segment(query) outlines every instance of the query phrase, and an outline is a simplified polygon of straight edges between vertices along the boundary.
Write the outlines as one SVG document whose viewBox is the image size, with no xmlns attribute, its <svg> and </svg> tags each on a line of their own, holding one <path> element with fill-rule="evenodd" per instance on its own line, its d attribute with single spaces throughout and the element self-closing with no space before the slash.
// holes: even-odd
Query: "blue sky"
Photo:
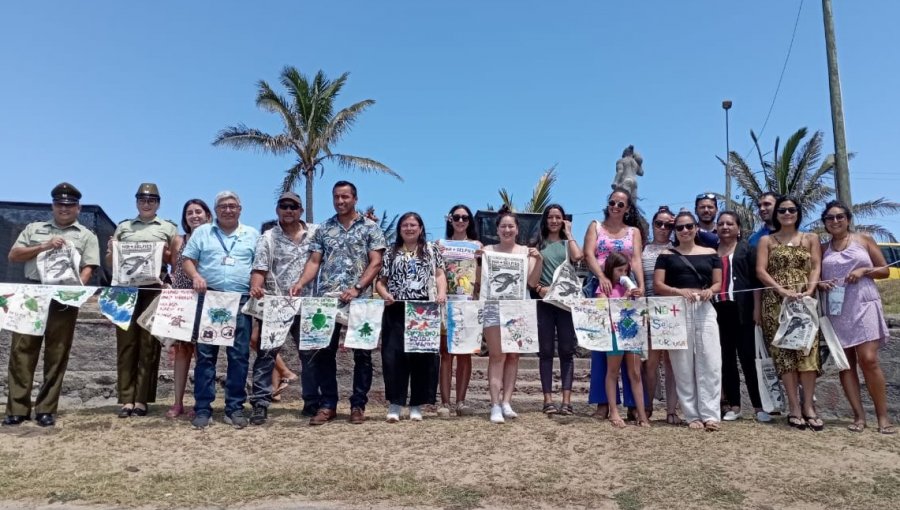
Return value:
<svg viewBox="0 0 900 510">
<path fill-rule="evenodd" d="M 725 154 L 723 99 L 731 99 L 731 148 L 748 154 L 751 129 L 761 132 L 788 48 L 800 0 L 716 1 L 689 2 L 364 2 L 73 2 L 19 2 L 5 5 L 0 20 L 0 66 L 0 169 L 8 179 L 0 200 L 48 201 L 50 187 L 65 179 L 82 189 L 85 203 L 99 203 L 116 222 L 135 214 L 133 195 L 140 181 L 157 181 L 163 194 L 162 215 L 177 220 L 184 200 L 197 196 L 211 201 L 217 191 L 232 188 L 243 197 L 245 222 L 256 225 L 274 215 L 274 190 L 292 159 L 210 146 L 218 129 L 241 122 L 275 133 L 281 128 L 277 117 L 255 109 L 256 81 L 275 83 L 283 65 L 293 65 L 310 75 L 320 68 L 333 78 L 345 71 L 352 73 L 337 106 L 372 97 L 377 102 L 335 150 L 379 159 L 404 177 L 405 182 L 328 167 L 316 188 L 315 219 L 331 216 L 330 187 L 336 179 L 351 179 L 360 187 L 360 203 L 393 213 L 420 211 L 431 234 L 440 237 L 445 209 L 460 201 L 475 209 L 498 203 L 497 188 L 506 187 L 523 204 L 542 170 L 558 163 L 559 178 L 553 198 L 573 214 L 579 235 L 604 206 L 616 159 L 629 143 L 644 155 L 646 176 L 640 181 L 641 205 L 649 211 L 664 203 L 674 207 L 691 205 L 697 192 L 725 190 L 722 168 L 714 156 Z M 886 196 L 900 202 L 900 176 L 893 167 L 898 136 L 900 73 L 896 58 L 900 1 L 834 2 L 849 149 L 858 155 L 850 164 L 854 201 Z M 765 149 L 804 126 L 825 132 L 828 153 L 832 146 L 821 2 L 805 1 L 784 80 L 762 138 Z M 879 220 L 900 235 L 900 217 Z"/>
</svg>

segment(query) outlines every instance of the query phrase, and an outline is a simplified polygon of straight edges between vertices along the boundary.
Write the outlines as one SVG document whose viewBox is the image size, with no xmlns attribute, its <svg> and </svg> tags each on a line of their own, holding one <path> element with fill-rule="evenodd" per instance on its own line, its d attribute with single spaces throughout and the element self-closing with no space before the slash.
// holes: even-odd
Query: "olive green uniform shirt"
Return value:
<svg viewBox="0 0 900 510">
<path fill-rule="evenodd" d="M 29 247 L 41 244 L 56 236 L 60 236 L 73 243 L 81 257 L 79 270 L 87 266 L 100 266 L 100 260 L 98 239 L 96 235 L 76 220 L 73 224 L 63 227 L 59 227 L 54 220 L 39 222 L 35 222 L 28 224 L 18 237 L 15 246 Z M 25 277 L 31 280 L 40 281 L 40 276 L 37 268 L 36 257 L 25 262 Z"/>
<path fill-rule="evenodd" d="M 157 216 L 146 222 L 138 218 L 123 221 L 119 223 L 114 233 L 113 238 L 118 241 L 129 242 L 165 242 L 168 246 L 178 234 L 176 224 L 168 220 L 163 220 Z"/>
</svg>

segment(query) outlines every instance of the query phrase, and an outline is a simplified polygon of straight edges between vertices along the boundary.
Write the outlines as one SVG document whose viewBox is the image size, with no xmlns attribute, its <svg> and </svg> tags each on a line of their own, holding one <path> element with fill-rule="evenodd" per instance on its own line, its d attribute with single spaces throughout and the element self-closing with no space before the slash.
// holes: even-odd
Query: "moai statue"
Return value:
<svg viewBox="0 0 900 510">
<path fill-rule="evenodd" d="M 637 176 L 644 176 L 642 165 L 643 160 L 640 154 L 634 151 L 633 145 L 629 145 L 623 152 L 622 157 L 616 163 L 616 171 L 612 189 L 621 188 L 627 189 L 636 203 L 637 198 Z"/>
</svg>

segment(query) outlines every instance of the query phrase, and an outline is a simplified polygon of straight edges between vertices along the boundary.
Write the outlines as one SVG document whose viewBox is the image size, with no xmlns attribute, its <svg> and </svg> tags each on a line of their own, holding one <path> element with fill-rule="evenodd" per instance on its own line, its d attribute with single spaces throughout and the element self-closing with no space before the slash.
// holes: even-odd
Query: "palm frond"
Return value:
<svg viewBox="0 0 900 510">
<path fill-rule="evenodd" d="M 320 136 L 326 147 L 336 143 L 342 138 L 344 134 L 350 130 L 360 114 L 364 112 L 369 107 L 375 104 L 375 100 L 367 99 L 356 103 L 337 112 L 331 121 Z"/>
<path fill-rule="evenodd" d="M 309 130 L 309 120 L 311 116 L 312 106 L 312 97 L 310 84 L 308 78 L 293 66 L 287 66 L 283 68 L 280 76 L 280 80 L 283 86 L 287 89 L 288 93 L 294 101 L 293 108 L 299 124 L 308 134 Z"/>
<path fill-rule="evenodd" d="M 754 200 L 758 200 L 764 191 L 752 170 L 743 158 L 735 150 L 728 155 L 731 162 L 730 173 L 735 179 L 739 187 L 749 196 Z"/>
<path fill-rule="evenodd" d="M 802 189 L 807 181 L 806 180 L 810 175 L 810 169 L 817 164 L 821 156 L 823 135 L 822 131 L 816 131 L 810 139 L 803 145 L 798 153 L 794 154 L 794 160 L 792 166 L 792 174 L 789 183 L 790 189 Z"/>
<path fill-rule="evenodd" d="M 295 118 L 290 104 L 287 99 L 274 92 L 265 81 L 261 80 L 257 83 L 259 88 L 257 95 L 256 102 L 257 107 L 280 116 L 285 126 L 285 130 L 289 135 L 291 139 L 297 140 L 302 144 L 304 136 L 302 131 L 298 125 Z"/>
<path fill-rule="evenodd" d="M 294 190 L 298 182 L 305 177 L 304 167 L 302 162 L 299 162 L 285 171 L 285 175 L 279 192 L 295 191 Z"/>
<path fill-rule="evenodd" d="M 290 152 L 292 148 L 289 138 L 283 134 L 273 136 L 273 135 L 239 124 L 240 125 L 227 127 L 219 132 L 212 143 L 215 146 L 224 145 L 239 149 L 252 149 L 279 155 Z"/>
<path fill-rule="evenodd" d="M 779 139 L 776 137 L 776 155 L 778 155 L 774 165 L 774 173 L 775 179 L 778 185 L 778 191 L 784 195 L 788 195 L 792 189 L 792 183 L 794 155 L 802 140 L 806 135 L 807 130 L 805 127 L 800 129 L 790 136 L 785 145 L 783 151 L 779 154 L 777 150 Z"/>
<path fill-rule="evenodd" d="M 383 173 L 394 177 L 403 182 L 402 177 L 384 164 L 372 159 L 363 157 L 341 154 L 331 154 L 319 159 L 334 159 L 343 167 L 349 169 L 353 169 L 365 172 Z"/>
<path fill-rule="evenodd" d="M 501 199 L 502 204 L 506 206 L 510 211 L 515 211 L 515 207 L 513 201 L 512 196 L 505 188 L 501 188 L 498 192 Z"/>
<path fill-rule="evenodd" d="M 531 198 L 525 207 L 524 212 L 530 212 L 541 213 L 551 202 L 551 196 L 552 188 L 557 178 L 556 171 L 557 164 L 555 164 L 544 172 L 539 179 L 533 190 Z"/>
<path fill-rule="evenodd" d="M 864 202 L 854 204 L 851 208 L 855 218 L 867 218 L 871 217 L 892 215 L 900 213 L 900 203 L 891 201 L 884 197 L 881 197 L 876 199 Z"/>
<path fill-rule="evenodd" d="M 854 224 L 854 231 L 865 233 L 871 236 L 877 240 L 895 243 L 899 241 L 890 230 L 882 225 L 876 224 Z"/>
</svg>

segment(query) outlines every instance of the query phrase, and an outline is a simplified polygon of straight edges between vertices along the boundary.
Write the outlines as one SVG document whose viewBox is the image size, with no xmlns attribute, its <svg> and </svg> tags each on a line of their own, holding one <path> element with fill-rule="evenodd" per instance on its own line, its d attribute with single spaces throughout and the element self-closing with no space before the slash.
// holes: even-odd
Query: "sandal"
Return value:
<svg viewBox="0 0 900 510">
<path fill-rule="evenodd" d="M 542 412 L 546 415 L 551 415 L 555 414 L 559 412 L 555 404 L 551 403 L 546 403 L 543 405 Z"/>
<path fill-rule="evenodd" d="M 684 421 L 675 413 L 667 413 L 666 419 L 666 423 L 670 425 L 677 426 L 684 425 Z"/>
<path fill-rule="evenodd" d="M 592 415 L 592 417 L 596 419 L 605 420 L 609 418 L 609 409 L 608 405 L 600 404 Z"/>
<path fill-rule="evenodd" d="M 148 412 L 148 408 L 142 408 L 135 406 L 132 411 L 133 416 L 143 417 L 147 416 Z"/>
<path fill-rule="evenodd" d="M 847 426 L 847 430 L 851 432 L 858 433 L 859 433 L 863 432 L 866 427 L 866 424 L 861 422 L 856 422 Z"/>
<path fill-rule="evenodd" d="M 808 427 L 806 421 L 802 418 L 792 415 L 788 415 L 788 425 L 793 428 L 800 430 L 804 430 Z"/>
<path fill-rule="evenodd" d="M 131 407 L 126 407 L 122 406 L 117 415 L 118 418 L 127 418 L 131 416 L 135 408 Z"/>
<path fill-rule="evenodd" d="M 887 425 L 885 426 L 879 426 L 877 430 L 879 434 L 888 435 L 892 435 L 897 433 L 897 430 L 894 425 Z"/>
<path fill-rule="evenodd" d="M 560 406 L 559 410 L 559 414 L 562 416 L 569 416 L 574 415 L 574 410 L 572 405 L 570 404 L 564 404 Z"/>
<path fill-rule="evenodd" d="M 165 413 L 165 417 L 169 419 L 173 419 L 184 414 L 184 410 L 183 405 L 174 405 Z"/>
<path fill-rule="evenodd" d="M 613 427 L 622 429 L 626 427 L 626 424 L 624 420 L 619 416 L 614 416 L 616 417 L 610 417 L 610 423 Z"/>
<path fill-rule="evenodd" d="M 720 426 L 719 422 L 711 420 L 704 423 L 704 429 L 708 432 L 713 432 L 718 431 L 720 430 Z"/>
<path fill-rule="evenodd" d="M 277 396 L 281 394 L 284 390 L 288 388 L 289 384 L 283 380 L 282 380 L 277 389 L 274 390 L 273 395 L 273 396 Z"/>
<path fill-rule="evenodd" d="M 688 426 L 691 429 L 698 430 L 702 430 L 704 429 L 704 425 L 701 421 L 697 420 L 696 420 L 689 423 Z"/>
<path fill-rule="evenodd" d="M 803 414 L 803 418 L 812 430 L 818 432 L 822 431 L 824 428 L 824 422 L 816 415 L 808 416 Z M 812 422 L 815 420 L 818 424 Z"/>
</svg>

